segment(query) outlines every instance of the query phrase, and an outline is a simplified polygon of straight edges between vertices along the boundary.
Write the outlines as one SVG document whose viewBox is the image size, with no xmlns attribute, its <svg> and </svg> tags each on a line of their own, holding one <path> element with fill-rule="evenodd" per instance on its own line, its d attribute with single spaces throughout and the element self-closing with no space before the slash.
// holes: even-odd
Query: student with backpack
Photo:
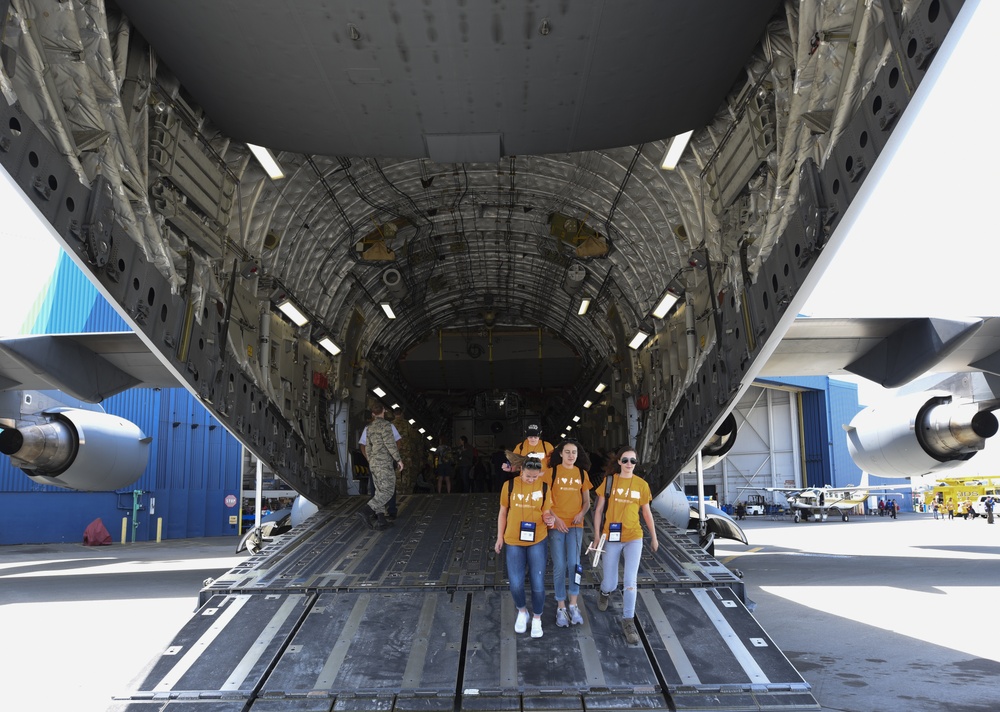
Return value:
<svg viewBox="0 0 1000 712">
<path fill-rule="evenodd" d="M 551 481 L 551 488 L 553 523 L 548 533 L 549 550 L 553 565 L 553 577 L 554 591 L 557 604 L 556 621 L 557 627 L 583 624 L 583 619 L 577 605 L 583 568 L 580 564 L 583 535 L 583 519 L 591 507 L 590 491 L 593 487 L 587 471 L 590 467 L 589 456 L 576 440 L 568 439 L 558 444 L 549 457 L 550 470 L 542 477 Z M 569 580 L 569 609 L 566 605 L 567 576 Z"/>
<path fill-rule="evenodd" d="M 529 618 L 525 589 L 526 572 L 531 581 L 531 638 L 543 637 L 541 617 L 545 600 L 544 579 L 547 556 L 547 525 L 552 523 L 552 499 L 547 485 L 542 480 L 542 463 L 540 458 L 528 457 L 521 463 L 511 465 L 520 468 L 519 476 L 507 481 L 501 489 L 495 550 L 498 555 L 506 543 L 506 563 L 511 595 L 518 611 L 514 627 L 516 633 L 526 633 Z"/>
<path fill-rule="evenodd" d="M 626 446 L 619 451 L 604 487 L 600 487 L 594 515 L 595 540 L 591 547 L 598 550 L 600 534 L 605 534 L 601 589 L 598 598 L 598 610 L 607 611 L 610 594 L 617 589 L 619 560 L 624 557 L 624 579 L 622 628 L 628 643 L 634 645 L 640 642 L 634 619 L 634 614 L 637 596 L 637 574 L 642 550 L 643 534 L 639 519 L 640 512 L 650 534 L 652 551 L 657 552 L 658 542 L 650 505 L 652 497 L 648 483 L 633 473 L 638 462 L 636 450 Z"/>
</svg>

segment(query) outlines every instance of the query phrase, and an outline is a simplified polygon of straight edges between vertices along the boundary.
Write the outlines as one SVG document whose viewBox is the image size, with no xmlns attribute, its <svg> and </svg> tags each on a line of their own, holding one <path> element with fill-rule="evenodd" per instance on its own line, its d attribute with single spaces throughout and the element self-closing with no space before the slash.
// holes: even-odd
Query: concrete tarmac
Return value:
<svg viewBox="0 0 1000 712">
<path fill-rule="evenodd" d="M 984 712 L 1000 709 L 1000 633 L 997 622 L 1000 593 L 1000 523 L 934 520 L 931 515 L 901 514 L 898 520 L 874 517 L 796 524 L 759 517 L 742 522 L 751 544 L 718 543 L 715 554 L 730 567 L 741 570 L 759 622 L 810 685 L 824 711 Z M 69 544 L 0 547 L 0 667 L 5 681 L 2 710 L 106 712 L 115 694 L 127 691 L 133 678 L 168 645 L 194 612 L 203 580 L 218 576 L 246 558 L 235 554 L 235 537 L 92 547 Z"/>
<path fill-rule="evenodd" d="M 984 520 L 935 520 L 931 514 L 901 513 L 898 519 L 874 516 L 796 524 L 757 517 L 742 521 L 750 546 L 728 542 L 716 546 L 716 556 L 730 568 L 742 570 L 749 597 L 757 604 L 753 614 L 809 684 L 823 710 L 865 712 L 905 710 L 909 712 L 986 712 L 1000 709 L 1000 568 L 1000 521 L 991 526 Z"/>
</svg>

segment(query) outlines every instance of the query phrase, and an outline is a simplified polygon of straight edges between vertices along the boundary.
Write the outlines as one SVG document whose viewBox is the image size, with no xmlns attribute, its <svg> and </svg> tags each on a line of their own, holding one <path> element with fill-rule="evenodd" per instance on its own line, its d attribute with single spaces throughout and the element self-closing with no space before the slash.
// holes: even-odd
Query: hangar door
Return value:
<svg viewBox="0 0 1000 712">
<path fill-rule="evenodd" d="M 800 425 L 797 389 L 783 389 L 754 385 L 748 389 L 734 410 L 738 429 L 737 441 L 728 456 L 720 463 L 705 470 L 706 495 L 714 495 L 720 506 L 733 505 L 739 500 L 745 501 L 750 494 L 761 494 L 769 504 L 785 504 L 785 498 L 779 493 L 764 492 L 765 487 L 798 487 L 802 483 Z M 696 478 L 695 473 L 686 473 L 679 478 L 679 484 L 688 493 L 695 492 Z"/>
</svg>

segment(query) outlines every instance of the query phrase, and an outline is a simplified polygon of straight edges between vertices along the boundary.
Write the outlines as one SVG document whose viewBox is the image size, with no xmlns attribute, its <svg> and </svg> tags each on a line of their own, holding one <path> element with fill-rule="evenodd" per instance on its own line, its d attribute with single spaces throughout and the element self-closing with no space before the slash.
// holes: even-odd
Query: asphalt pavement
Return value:
<svg viewBox="0 0 1000 712">
<path fill-rule="evenodd" d="M 1000 635 L 996 624 L 1000 597 L 1000 522 L 934 520 L 932 516 L 903 513 L 898 520 L 875 517 L 797 524 L 760 517 L 743 521 L 750 545 L 719 543 L 715 553 L 728 567 L 741 570 L 759 622 L 811 686 L 824 711 L 984 712 L 1000 709 Z M 90 547 L 74 544 L 0 546 L 0 622 L 4 643 L 0 648 L 0 665 L 5 683 L 1 708 L 16 710 L 106 712 L 114 694 L 129 690 L 131 680 L 166 647 L 194 612 L 202 584 L 244 560 L 247 554 L 235 555 L 235 537 Z"/>
</svg>

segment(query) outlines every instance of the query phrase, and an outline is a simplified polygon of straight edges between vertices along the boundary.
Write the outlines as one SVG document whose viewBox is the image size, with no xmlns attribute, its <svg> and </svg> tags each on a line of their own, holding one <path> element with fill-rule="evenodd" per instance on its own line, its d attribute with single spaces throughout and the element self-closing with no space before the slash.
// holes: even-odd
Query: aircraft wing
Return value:
<svg viewBox="0 0 1000 712">
<path fill-rule="evenodd" d="M 177 378 L 168 370 L 134 332 L 112 332 L 105 333 L 45 335 L 0 339 L 0 390 L 59 390 L 86 402 L 97 403 L 128 388 L 141 387 L 171 388 L 179 386 Z"/>
<path fill-rule="evenodd" d="M 774 376 L 855 374 L 890 388 L 898 387 L 929 371 L 952 372 L 980 371 L 1000 375 L 1000 317 L 983 317 L 956 319 L 922 318 L 816 318 L 798 317 L 793 323 L 761 371 L 760 376 Z"/>
</svg>

